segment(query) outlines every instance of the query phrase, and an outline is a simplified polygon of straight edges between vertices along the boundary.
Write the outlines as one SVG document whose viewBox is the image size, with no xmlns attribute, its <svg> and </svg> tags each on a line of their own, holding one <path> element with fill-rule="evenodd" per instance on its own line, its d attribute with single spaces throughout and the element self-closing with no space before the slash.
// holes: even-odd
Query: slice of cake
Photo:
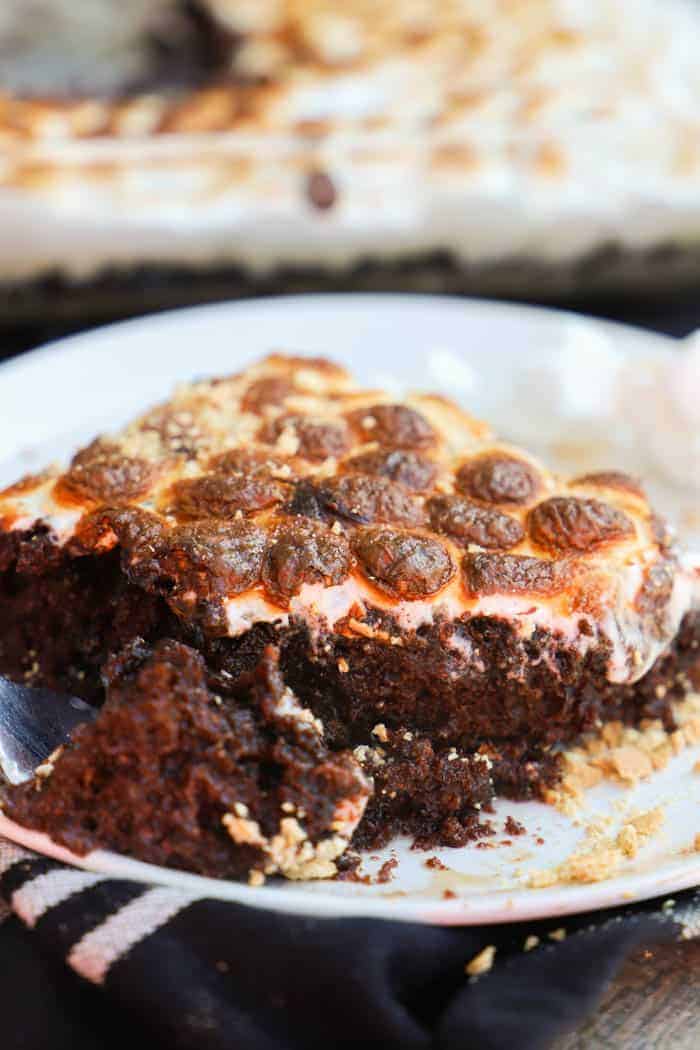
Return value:
<svg viewBox="0 0 700 1050">
<path fill-rule="evenodd" d="M 281 672 L 303 706 L 323 723 L 325 747 L 351 749 L 375 783 L 375 796 L 357 833 L 358 842 L 380 841 L 399 830 L 433 841 L 462 842 L 473 831 L 475 811 L 497 792 L 520 798 L 538 792 L 558 776 L 557 749 L 604 721 L 660 718 L 672 725 L 672 703 L 700 673 L 700 615 L 697 573 L 679 557 L 668 532 L 634 479 L 611 470 L 564 481 L 522 451 L 498 441 L 488 428 L 440 396 L 414 395 L 399 400 L 379 390 L 363 390 L 337 365 L 319 359 L 272 356 L 238 376 L 190 384 L 116 435 L 99 438 L 75 456 L 69 468 L 24 479 L 0 495 L 0 672 L 103 702 L 103 667 L 137 637 L 152 646 L 167 637 L 199 651 L 209 675 L 233 682 L 254 669 L 271 642 L 279 648 Z"/>
</svg>

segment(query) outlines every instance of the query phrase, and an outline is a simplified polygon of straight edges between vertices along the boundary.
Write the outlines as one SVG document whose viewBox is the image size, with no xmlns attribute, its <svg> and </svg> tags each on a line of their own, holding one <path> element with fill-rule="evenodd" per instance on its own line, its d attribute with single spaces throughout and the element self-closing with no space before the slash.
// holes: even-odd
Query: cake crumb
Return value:
<svg viewBox="0 0 700 1050">
<path fill-rule="evenodd" d="M 436 856 L 432 856 L 425 861 L 425 867 L 433 870 L 444 871 L 449 870 L 447 866 Z"/>
<path fill-rule="evenodd" d="M 347 660 L 343 658 L 340 658 L 337 663 L 337 667 L 340 673 L 344 674 L 348 673 L 350 669 Z"/>
<path fill-rule="evenodd" d="M 504 829 L 507 834 L 514 836 L 519 836 L 525 833 L 525 827 L 511 816 L 507 816 L 504 826 Z"/>
<path fill-rule="evenodd" d="M 567 935 L 565 928 L 561 927 L 547 933 L 549 939 L 557 942 L 561 942 L 565 940 Z"/>
<path fill-rule="evenodd" d="M 388 733 L 386 727 L 383 723 L 377 723 L 372 730 L 372 735 L 376 736 L 381 742 L 386 743 L 388 740 Z"/>
<path fill-rule="evenodd" d="M 248 880 L 248 884 L 253 887 L 258 887 L 264 885 L 266 878 L 262 871 L 255 869 L 250 870 Z"/>
<path fill-rule="evenodd" d="M 700 833 L 695 835 L 693 847 L 695 852 L 700 852 Z"/>
<path fill-rule="evenodd" d="M 697 761 L 696 761 L 693 767 L 693 773 L 699 775 L 700 775 L 700 760 L 699 760 Z"/>
<path fill-rule="evenodd" d="M 540 945 L 540 938 L 535 935 L 529 935 L 526 939 L 523 946 L 523 951 L 528 952 L 536 948 Z"/>
<path fill-rule="evenodd" d="M 444 900 L 457 899 L 457 894 L 453 891 L 449 889 L 444 889 L 442 896 Z"/>
<path fill-rule="evenodd" d="M 493 945 L 488 945 L 465 965 L 465 973 L 469 976 L 478 976 L 487 973 L 492 969 L 496 953 L 496 947 Z"/>
<path fill-rule="evenodd" d="M 395 870 L 398 865 L 398 861 L 395 857 L 382 864 L 374 880 L 376 884 L 385 884 L 393 880 Z"/>
</svg>

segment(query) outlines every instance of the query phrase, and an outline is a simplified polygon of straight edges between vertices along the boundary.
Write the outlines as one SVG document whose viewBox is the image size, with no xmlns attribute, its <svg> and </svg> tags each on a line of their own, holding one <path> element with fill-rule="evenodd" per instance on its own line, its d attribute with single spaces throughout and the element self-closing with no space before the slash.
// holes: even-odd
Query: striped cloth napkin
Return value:
<svg viewBox="0 0 700 1050">
<path fill-rule="evenodd" d="M 363 919 L 328 920 L 286 915 L 73 869 L 0 840 L 0 897 L 6 904 L 0 931 L 0 1019 L 3 1050 L 109 1050 L 135 1038 L 173 1050 L 301 1050 L 332 1046 L 465 1050 L 472 1047 L 528 1050 L 546 1046 L 586 1018 L 627 955 L 637 948 L 700 935 L 700 891 L 617 911 L 523 925 L 466 928 L 441 928 Z M 491 946 L 492 968 L 476 978 L 465 973 L 465 964 Z"/>
</svg>

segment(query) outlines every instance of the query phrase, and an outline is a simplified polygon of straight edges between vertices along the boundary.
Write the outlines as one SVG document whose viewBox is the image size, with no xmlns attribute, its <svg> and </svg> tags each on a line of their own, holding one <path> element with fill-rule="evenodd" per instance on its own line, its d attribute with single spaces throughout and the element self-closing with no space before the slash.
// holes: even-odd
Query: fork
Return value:
<svg viewBox="0 0 700 1050">
<path fill-rule="evenodd" d="M 44 688 L 35 688 L 13 682 L 0 675 L 0 773 L 10 784 L 18 784 L 30 778 L 37 766 L 47 759 L 58 746 L 66 741 L 72 730 L 80 724 L 93 719 L 98 712 L 82 700 Z"/>
</svg>

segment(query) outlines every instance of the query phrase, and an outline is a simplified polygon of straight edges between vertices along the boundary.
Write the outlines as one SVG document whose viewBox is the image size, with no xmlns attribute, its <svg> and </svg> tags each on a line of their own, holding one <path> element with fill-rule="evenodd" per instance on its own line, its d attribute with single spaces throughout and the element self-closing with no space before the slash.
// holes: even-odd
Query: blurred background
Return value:
<svg viewBox="0 0 700 1050">
<path fill-rule="evenodd" d="M 565 305 L 683 335 L 700 324 L 700 7 L 696 0 L 275 0 L 4 0 L 0 6 L 0 353 L 5 356 L 62 332 L 163 308 L 243 296 L 305 291 L 380 290 L 482 295 Z"/>
</svg>

